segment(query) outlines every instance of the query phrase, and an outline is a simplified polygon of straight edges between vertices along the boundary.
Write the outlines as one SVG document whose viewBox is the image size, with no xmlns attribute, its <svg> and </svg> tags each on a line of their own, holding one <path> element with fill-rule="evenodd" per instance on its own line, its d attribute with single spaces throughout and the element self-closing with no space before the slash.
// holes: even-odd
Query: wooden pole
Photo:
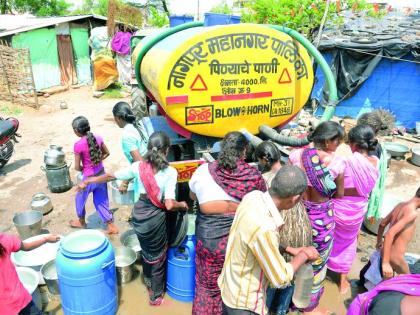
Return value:
<svg viewBox="0 0 420 315">
<path fill-rule="evenodd" d="M 31 81 L 33 89 L 35 105 L 36 110 L 37 109 L 39 109 L 38 99 L 37 96 L 36 87 L 35 85 L 33 73 L 31 60 L 30 57 L 30 53 L 29 49 L 26 49 L 27 55 L 26 53 L 27 60 L 27 64 L 28 66 L 31 79 Z"/>
</svg>

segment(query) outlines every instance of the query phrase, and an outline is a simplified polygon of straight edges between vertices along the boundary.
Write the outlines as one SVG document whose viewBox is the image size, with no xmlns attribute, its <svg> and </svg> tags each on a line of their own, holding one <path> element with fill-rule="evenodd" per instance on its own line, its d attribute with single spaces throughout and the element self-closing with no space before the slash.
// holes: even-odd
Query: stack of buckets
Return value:
<svg viewBox="0 0 420 315">
<path fill-rule="evenodd" d="M 195 216 L 190 214 L 188 219 L 189 223 L 189 226 L 186 238 L 181 245 L 177 247 L 173 247 L 168 250 L 167 284 L 167 294 L 176 300 L 183 302 L 193 302 L 195 291 L 195 251 L 196 239 L 194 234 Z"/>
</svg>

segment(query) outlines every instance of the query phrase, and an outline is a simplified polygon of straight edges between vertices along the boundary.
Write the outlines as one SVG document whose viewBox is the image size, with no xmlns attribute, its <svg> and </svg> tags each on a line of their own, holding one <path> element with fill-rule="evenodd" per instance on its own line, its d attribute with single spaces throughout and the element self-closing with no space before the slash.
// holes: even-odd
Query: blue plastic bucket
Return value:
<svg viewBox="0 0 420 315">
<path fill-rule="evenodd" d="M 241 19 L 241 17 L 239 16 L 223 14 L 215 13 L 205 13 L 204 26 L 224 25 L 233 24 L 239 24 Z"/>
<path fill-rule="evenodd" d="M 176 16 L 171 16 L 169 17 L 170 27 L 173 27 L 190 22 L 192 22 L 194 21 L 194 17 L 190 16 L 184 16 L 186 15 L 178 16 L 174 15 Z"/>
<path fill-rule="evenodd" d="M 65 315 L 80 315 L 84 314 L 95 315 L 112 315 L 116 314 L 118 306 L 117 282 L 114 251 L 109 241 L 100 231 L 92 230 L 82 230 L 70 234 L 61 241 L 56 260 L 56 266 L 61 297 L 62 308 Z"/>
<path fill-rule="evenodd" d="M 167 286 L 167 291 L 169 295 L 176 300 L 184 302 L 193 302 L 195 291 L 195 247 L 196 241 L 195 236 L 189 235 L 180 246 L 168 250 Z"/>
</svg>

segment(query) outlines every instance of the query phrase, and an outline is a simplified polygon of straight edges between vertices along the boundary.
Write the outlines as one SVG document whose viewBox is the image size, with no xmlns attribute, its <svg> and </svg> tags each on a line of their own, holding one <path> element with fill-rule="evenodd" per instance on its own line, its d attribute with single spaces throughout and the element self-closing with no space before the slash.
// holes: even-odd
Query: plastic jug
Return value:
<svg viewBox="0 0 420 315">
<path fill-rule="evenodd" d="M 313 270 L 312 265 L 307 263 L 301 266 L 295 274 L 295 286 L 293 295 L 292 300 L 295 306 L 300 309 L 308 307 L 310 303 L 313 281 Z"/>
</svg>

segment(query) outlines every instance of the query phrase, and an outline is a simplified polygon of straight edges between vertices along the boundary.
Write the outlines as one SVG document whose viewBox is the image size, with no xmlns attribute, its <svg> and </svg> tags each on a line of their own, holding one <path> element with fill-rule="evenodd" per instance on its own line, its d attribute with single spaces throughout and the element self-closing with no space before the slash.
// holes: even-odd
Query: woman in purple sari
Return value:
<svg viewBox="0 0 420 315">
<path fill-rule="evenodd" d="M 266 191 L 266 185 L 260 172 L 245 162 L 246 151 L 248 142 L 244 135 L 239 132 L 229 132 L 221 142 L 221 149 L 217 161 L 201 165 L 194 173 L 189 183 L 191 198 L 198 201 L 199 205 L 196 222 L 196 236 L 197 240 L 196 251 L 196 288 L 192 311 L 192 315 L 222 315 L 222 303 L 220 290 L 218 286 L 217 281 L 224 264 L 227 241 L 230 229 L 238 204 L 246 194 L 254 190 Z"/>
<path fill-rule="evenodd" d="M 419 314 L 420 294 L 420 275 L 413 275 L 401 275 L 382 282 L 374 288 L 366 293 L 360 294 L 355 298 L 348 308 L 347 315 L 392 315 L 396 314 L 401 315 L 415 315 Z"/>
<path fill-rule="evenodd" d="M 369 151 L 374 151 L 378 142 L 371 127 L 367 125 L 358 125 L 350 130 L 348 135 L 350 147 L 353 153 L 345 162 L 346 167 L 344 174 L 344 197 L 333 199 L 335 218 L 334 243 L 328 263 L 328 269 L 340 274 L 340 280 L 339 287 L 340 293 L 345 294 L 350 287 L 347 276 L 356 255 L 357 243 L 357 237 L 366 212 L 370 193 L 373 189 L 379 176 L 379 161 L 377 157 L 369 155 Z"/>
<path fill-rule="evenodd" d="M 344 130 L 337 122 L 327 121 L 318 125 L 311 135 L 307 136 L 314 145 L 314 148 L 299 149 L 292 152 L 289 157 L 289 161 L 294 165 L 301 167 L 306 172 L 308 179 L 308 188 L 303 195 L 303 201 L 308 214 L 312 229 L 312 245 L 316 248 L 320 255 L 320 259 L 312 263 L 314 274 L 311 301 L 310 305 L 305 309 L 300 311 L 307 313 L 314 311 L 318 312 L 317 308 L 324 289 L 324 282 L 326 275 L 327 267 L 326 265 L 332 248 L 333 240 L 334 222 L 333 205 L 331 200 L 333 196 L 342 196 L 344 189 L 343 181 L 344 175 L 344 160 L 337 156 L 335 152 L 344 136 Z"/>
</svg>

